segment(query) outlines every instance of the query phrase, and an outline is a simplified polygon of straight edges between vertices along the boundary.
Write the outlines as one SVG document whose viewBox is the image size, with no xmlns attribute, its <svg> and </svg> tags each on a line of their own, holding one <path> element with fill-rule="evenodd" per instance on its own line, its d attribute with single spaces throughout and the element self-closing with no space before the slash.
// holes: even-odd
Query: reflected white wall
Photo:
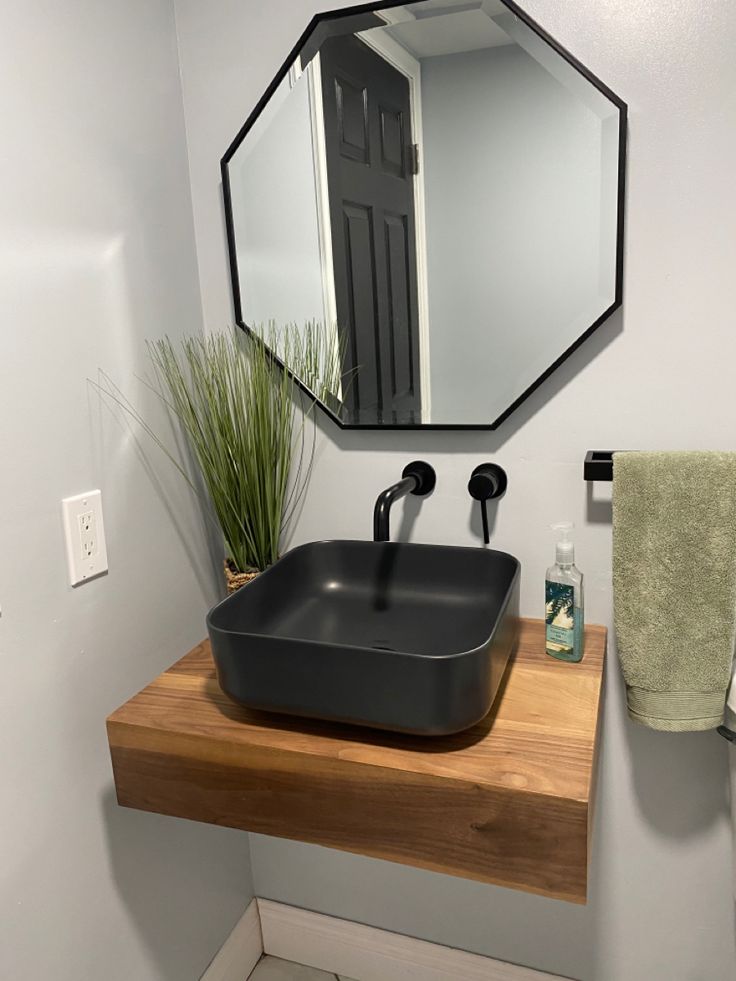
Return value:
<svg viewBox="0 0 736 981">
<path fill-rule="evenodd" d="M 294 323 L 301 325 L 310 320 L 325 322 L 308 80 L 306 71 L 291 87 L 289 78 L 284 79 L 272 105 L 266 110 L 258 128 L 250 132 L 233 157 L 230 166 L 231 186 L 243 316 L 247 325 L 267 325 L 272 319 L 279 324 Z"/>
<path fill-rule="evenodd" d="M 510 45 L 422 60 L 423 161 L 426 204 L 430 347 L 432 354 L 432 422 L 490 422 L 512 403 L 613 301 L 600 296 L 602 128 L 598 115 L 517 45 Z"/>
</svg>

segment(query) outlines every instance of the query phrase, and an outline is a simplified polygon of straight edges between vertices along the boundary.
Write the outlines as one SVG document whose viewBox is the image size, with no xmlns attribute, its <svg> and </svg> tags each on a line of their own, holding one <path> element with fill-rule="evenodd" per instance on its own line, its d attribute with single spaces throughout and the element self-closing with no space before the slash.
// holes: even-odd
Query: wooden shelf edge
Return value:
<svg viewBox="0 0 736 981">
<path fill-rule="evenodd" d="M 107 728 L 118 800 L 121 805 L 311 843 L 579 903 L 586 902 L 606 629 L 592 628 L 590 661 L 578 670 L 539 653 L 540 624 L 523 621 L 520 656 L 514 663 L 493 722 L 476 739 L 456 740 L 423 752 L 416 740 L 342 727 L 253 715 L 228 703 L 215 686 L 206 643 L 202 644 L 108 718 Z"/>
</svg>

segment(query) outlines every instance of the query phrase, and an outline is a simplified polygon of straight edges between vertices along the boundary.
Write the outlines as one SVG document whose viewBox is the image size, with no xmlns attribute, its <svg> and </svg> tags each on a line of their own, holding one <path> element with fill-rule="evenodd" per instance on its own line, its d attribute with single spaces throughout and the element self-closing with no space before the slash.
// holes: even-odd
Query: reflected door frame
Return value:
<svg viewBox="0 0 736 981">
<path fill-rule="evenodd" d="M 318 222 L 323 284 L 323 299 L 326 322 L 337 327 L 337 304 L 335 291 L 326 149 L 320 62 L 318 52 L 311 60 L 306 69 L 308 78 Z M 426 241 L 426 221 L 423 165 L 420 158 L 418 173 L 413 174 L 417 279 L 417 326 L 419 338 L 419 360 L 422 421 L 431 419 L 430 341 Z M 421 64 L 390 37 L 379 35 L 380 28 L 357 34 L 363 42 L 409 80 L 412 132 L 421 157 L 423 143 L 421 100 Z M 376 13 L 388 21 L 387 11 Z"/>
</svg>

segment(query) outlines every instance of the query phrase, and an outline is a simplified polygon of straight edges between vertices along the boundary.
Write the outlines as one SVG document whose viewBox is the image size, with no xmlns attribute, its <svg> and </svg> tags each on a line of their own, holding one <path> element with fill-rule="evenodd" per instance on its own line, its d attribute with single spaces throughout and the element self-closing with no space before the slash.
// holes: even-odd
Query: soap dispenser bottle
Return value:
<svg viewBox="0 0 736 981">
<path fill-rule="evenodd" d="M 574 565 L 574 546 L 569 537 L 573 527 L 569 522 L 552 526 L 560 534 L 556 547 L 556 563 L 546 571 L 545 597 L 546 653 L 554 657 L 566 661 L 578 662 L 582 659 L 584 639 L 583 575 Z"/>
</svg>

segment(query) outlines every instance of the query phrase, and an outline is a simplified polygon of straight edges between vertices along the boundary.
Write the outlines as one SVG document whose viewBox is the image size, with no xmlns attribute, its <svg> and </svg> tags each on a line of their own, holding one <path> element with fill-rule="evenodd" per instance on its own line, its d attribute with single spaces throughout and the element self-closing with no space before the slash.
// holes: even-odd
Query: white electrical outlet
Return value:
<svg viewBox="0 0 736 981">
<path fill-rule="evenodd" d="M 67 498 L 62 500 L 62 509 L 66 542 L 68 567 L 70 583 L 73 587 L 108 570 L 108 566 L 102 510 L 101 490 L 94 490 L 87 493 Z"/>
</svg>

